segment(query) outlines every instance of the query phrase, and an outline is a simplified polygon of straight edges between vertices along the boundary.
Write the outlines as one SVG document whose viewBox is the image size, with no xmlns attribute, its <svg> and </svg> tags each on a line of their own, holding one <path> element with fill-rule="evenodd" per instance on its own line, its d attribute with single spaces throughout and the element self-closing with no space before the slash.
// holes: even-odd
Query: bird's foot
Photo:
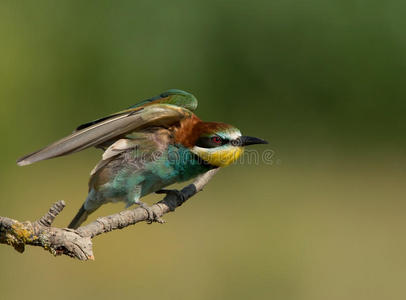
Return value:
<svg viewBox="0 0 406 300">
<path fill-rule="evenodd" d="M 166 189 L 162 189 L 155 192 L 157 194 L 164 194 L 168 195 L 172 194 L 175 195 L 178 201 L 175 203 L 168 203 L 170 204 L 169 206 L 171 211 L 174 211 L 176 207 L 181 205 L 187 200 L 185 194 L 180 191 L 176 189 L 170 189 L 172 190 Z"/>
<path fill-rule="evenodd" d="M 149 205 L 143 202 L 140 201 L 136 203 L 142 208 L 146 210 L 148 214 L 148 216 L 147 221 L 146 219 L 147 224 L 151 224 L 154 222 L 156 222 L 162 224 L 166 222 L 154 212 Z"/>
</svg>

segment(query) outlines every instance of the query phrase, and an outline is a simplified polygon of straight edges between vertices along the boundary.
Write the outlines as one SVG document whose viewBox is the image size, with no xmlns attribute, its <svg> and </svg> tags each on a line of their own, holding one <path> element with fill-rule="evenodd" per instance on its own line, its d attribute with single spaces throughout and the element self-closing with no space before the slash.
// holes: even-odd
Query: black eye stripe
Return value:
<svg viewBox="0 0 406 300">
<path fill-rule="evenodd" d="M 221 146 L 228 143 L 229 141 L 228 139 L 224 139 L 218 136 L 212 136 L 210 137 L 200 137 L 197 141 L 195 145 L 199 147 L 206 148 L 213 148 Z M 220 138 L 220 143 L 214 141 L 214 137 L 215 139 L 216 137 Z"/>
</svg>

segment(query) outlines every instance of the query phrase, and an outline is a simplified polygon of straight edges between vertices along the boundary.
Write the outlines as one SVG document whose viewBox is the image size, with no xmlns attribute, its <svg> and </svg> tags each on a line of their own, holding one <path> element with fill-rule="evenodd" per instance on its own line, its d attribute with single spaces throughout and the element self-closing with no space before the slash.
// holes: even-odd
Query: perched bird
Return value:
<svg viewBox="0 0 406 300">
<path fill-rule="evenodd" d="M 16 163 L 21 166 L 28 165 L 38 161 L 71 154 L 93 146 L 104 150 L 102 159 L 91 172 L 88 197 L 68 227 L 76 228 L 88 218 L 86 217 L 107 202 L 124 201 L 128 207 L 136 203 L 147 209 L 150 214 L 148 207 L 139 199 L 148 194 L 159 191 L 172 184 L 189 180 L 214 168 L 227 166 L 236 160 L 243 152 L 243 146 L 255 144 L 266 144 L 267 142 L 261 139 L 242 135 L 238 129 L 228 124 L 216 122 L 203 122 L 193 112 L 197 107 L 197 100 L 192 94 L 179 90 L 168 90 L 158 96 L 145 100 L 122 111 L 79 126 L 72 134 L 42 149 L 21 158 Z"/>
</svg>

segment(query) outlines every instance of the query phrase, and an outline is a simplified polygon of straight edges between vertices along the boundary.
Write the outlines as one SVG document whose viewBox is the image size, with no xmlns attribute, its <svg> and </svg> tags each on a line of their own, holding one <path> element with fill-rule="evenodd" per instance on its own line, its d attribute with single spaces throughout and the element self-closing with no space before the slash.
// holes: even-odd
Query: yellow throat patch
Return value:
<svg viewBox="0 0 406 300">
<path fill-rule="evenodd" d="M 191 151 L 210 164 L 217 167 L 224 167 L 229 165 L 237 160 L 241 155 L 244 151 L 244 147 L 231 146 L 221 149 L 208 149 L 194 146 Z"/>
</svg>

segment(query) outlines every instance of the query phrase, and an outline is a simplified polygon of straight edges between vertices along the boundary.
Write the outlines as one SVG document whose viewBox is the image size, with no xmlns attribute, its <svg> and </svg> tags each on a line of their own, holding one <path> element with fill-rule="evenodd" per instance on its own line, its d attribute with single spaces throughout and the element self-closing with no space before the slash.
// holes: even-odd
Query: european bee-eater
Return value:
<svg viewBox="0 0 406 300">
<path fill-rule="evenodd" d="M 93 146 L 104 150 L 102 159 L 91 172 L 88 196 L 77 214 L 70 224 L 68 228 L 77 228 L 88 216 L 102 205 L 109 202 L 124 201 L 128 207 L 135 203 L 149 208 L 139 199 L 145 195 L 156 192 L 173 183 L 186 181 L 206 172 L 210 169 L 227 166 L 236 160 L 243 152 L 243 146 L 255 144 L 266 144 L 267 142 L 261 139 L 242 135 L 238 129 L 228 124 L 215 122 L 203 122 L 193 112 L 197 107 L 197 100 L 192 94 L 179 90 L 169 90 L 157 96 L 143 101 L 125 110 L 79 126 L 72 134 L 40 150 L 19 159 L 17 163 L 21 166 L 31 164 L 35 162 L 77 152 Z"/>
</svg>

